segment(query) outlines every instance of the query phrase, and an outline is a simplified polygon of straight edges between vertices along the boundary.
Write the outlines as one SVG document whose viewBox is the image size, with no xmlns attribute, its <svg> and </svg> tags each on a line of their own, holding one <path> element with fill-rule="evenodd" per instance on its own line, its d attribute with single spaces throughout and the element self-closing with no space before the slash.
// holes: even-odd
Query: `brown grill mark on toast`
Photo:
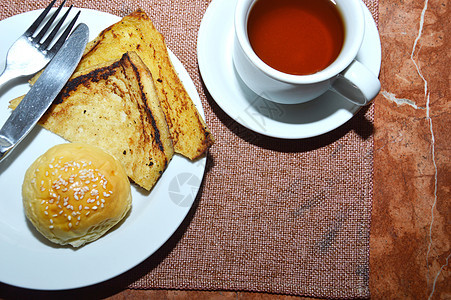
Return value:
<svg viewBox="0 0 451 300">
<path fill-rule="evenodd" d="M 150 73 L 137 54 L 132 52 L 124 54 L 121 59 L 77 74 L 71 79 L 59 97 L 59 101 L 53 105 L 40 121 L 42 126 L 72 142 L 83 142 L 98 146 L 119 159 L 124 166 L 130 179 L 145 189 L 150 190 L 167 166 L 173 155 L 173 147 L 166 121 L 157 96 Z"/>
<path fill-rule="evenodd" d="M 174 145 L 175 151 L 191 159 L 199 158 L 214 143 L 214 139 L 180 80 L 170 60 L 164 38 L 157 30 L 143 10 L 137 10 L 117 23 L 112 25 L 101 32 L 98 37 L 89 43 L 77 70 L 81 71 L 106 61 L 119 59 L 124 52 L 135 51 L 147 66 L 152 74 L 154 82 L 166 119 Z"/>
</svg>

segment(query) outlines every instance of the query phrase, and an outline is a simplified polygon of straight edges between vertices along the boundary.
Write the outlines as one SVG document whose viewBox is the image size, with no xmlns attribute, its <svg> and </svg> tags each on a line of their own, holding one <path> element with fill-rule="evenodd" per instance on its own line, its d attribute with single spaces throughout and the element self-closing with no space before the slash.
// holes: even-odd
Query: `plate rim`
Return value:
<svg viewBox="0 0 451 300">
<path fill-rule="evenodd" d="M 164 245 L 182 225 L 198 196 L 206 169 L 206 156 L 194 162 L 176 154 L 173 159 L 181 160 L 183 163 L 196 164 L 196 167 L 192 174 L 199 178 L 199 185 L 197 190 L 193 196 L 192 203 L 188 206 L 180 207 L 179 218 L 175 220 L 171 228 L 164 237 L 159 239 L 161 243 L 146 247 L 153 249 L 144 255 L 145 250 L 140 251 L 141 254 L 139 258 L 126 261 L 127 266 L 117 268 L 111 271 L 94 276 L 92 281 L 87 280 L 57 284 L 50 283 L 46 285 L 38 285 L 28 277 L 22 281 L 13 280 L 9 280 L 8 268 L 0 268 L 0 281 L 6 284 L 22 288 L 28 288 L 38 290 L 65 290 L 86 287 L 106 281 L 132 269 L 150 257 Z M 185 67 L 172 51 L 169 49 L 170 58 L 181 80 L 202 117 L 205 118 L 205 114 L 198 91 L 193 81 Z M 74 7 L 71 13 L 75 10 L 81 10 L 81 14 L 78 23 L 83 22 L 90 24 L 89 16 L 84 16 L 83 13 L 90 15 L 102 16 L 101 23 L 107 24 L 100 28 L 98 28 L 98 32 L 90 32 L 90 41 L 94 37 L 104 28 L 120 20 L 122 18 L 112 14 L 94 9 Z M 42 9 L 38 9 L 25 12 L 0 20 L 0 27 L 11 22 L 16 22 L 22 18 L 28 18 L 32 21 Z M 153 191 L 155 194 L 156 186 L 162 185 L 163 178 L 167 173 L 166 171 L 149 194 L 142 198 L 149 198 Z M 130 222 L 147 224 L 145 216 L 141 215 L 137 220 L 130 220 Z M 102 238 L 81 248 L 87 247 L 91 244 L 111 243 L 110 238 L 102 243 Z M 0 243 L 9 237 L 0 232 Z M 56 247 L 56 249 L 62 249 L 61 251 L 66 253 L 67 247 Z M 152 204 L 148 204 L 145 209 L 150 211 Z M 20 241 L 7 241 L 5 244 L 16 242 L 20 244 Z M 71 248 L 69 251 L 76 253 L 80 250 L 75 250 Z M 164 187 L 172 183 L 170 182 L 165 182 Z M 171 161 L 168 168 L 175 164 Z M 6 94 L 0 93 L 0 99 Z M 2 246 L 2 253 L 7 252 Z M 169 191 L 166 190 L 167 197 L 169 198 Z M 175 177 L 178 177 L 182 173 L 177 173 Z M 22 272 L 25 270 L 20 269 L 16 272 Z M 125 228 L 123 223 L 119 228 Z M 4 224 L 0 221 L 0 228 Z M 56 279 L 50 277 L 50 281 Z M 6 271 L 3 275 L 1 270 Z M 128 226 L 135 226 L 135 224 L 131 224 Z M 56 255 L 61 255 L 61 253 L 56 253 Z"/>
</svg>

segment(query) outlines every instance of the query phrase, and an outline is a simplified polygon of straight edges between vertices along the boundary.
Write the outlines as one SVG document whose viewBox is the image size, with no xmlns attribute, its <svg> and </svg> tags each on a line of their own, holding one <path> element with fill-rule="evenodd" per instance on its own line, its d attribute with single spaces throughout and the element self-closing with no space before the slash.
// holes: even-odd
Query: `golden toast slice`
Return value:
<svg viewBox="0 0 451 300">
<path fill-rule="evenodd" d="M 76 71 L 82 71 L 103 62 L 118 59 L 126 52 L 135 51 L 141 58 L 147 66 L 152 74 L 153 78 L 169 128 L 175 151 L 191 159 L 198 158 L 214 143 L 214 139 L 179 78 L 170 60 L 168 52 L 163 35 L 159 32 L 144 11 L 138 10 L 124 17 L 121 21 L 105 29 L 92 41 L 88 45 L 84 55 Z"/>
<path fill-rule="evenodd" d="M 125 54 L 118 60 L 90 68 L 74 74 L 49 110 L 41 119 L 39 123 L 45 128 L 72 142 L 82 142 L 100 147 L 121 161 L 130 179 L 140 186 L 147 190 L 151 189 L 167 166 L 174 153 L 172 142 L 164 114 L 160 104 L 150 72 L 137 54 L 133 52 Z M 12 108 L 17 103 L 11 103 Z"/>
</svg>

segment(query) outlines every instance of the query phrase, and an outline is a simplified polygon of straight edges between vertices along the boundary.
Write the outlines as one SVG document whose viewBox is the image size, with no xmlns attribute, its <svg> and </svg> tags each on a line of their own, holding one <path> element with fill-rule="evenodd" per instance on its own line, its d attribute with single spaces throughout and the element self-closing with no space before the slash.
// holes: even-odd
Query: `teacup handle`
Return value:
<svg viewBox="0 0 451 300">
<path fill-rule="evenodd" d="M 338 75 L 332 86 L 332 89 L 342 95 L 348 100 L 357 105 L 364 106 L 370 103 L 376 96 L 379 92 L 381 87 L 380 82 L 378 79 L 368 68 L 358 61 L 354 60 L 345 70 Z"/>
</svg>

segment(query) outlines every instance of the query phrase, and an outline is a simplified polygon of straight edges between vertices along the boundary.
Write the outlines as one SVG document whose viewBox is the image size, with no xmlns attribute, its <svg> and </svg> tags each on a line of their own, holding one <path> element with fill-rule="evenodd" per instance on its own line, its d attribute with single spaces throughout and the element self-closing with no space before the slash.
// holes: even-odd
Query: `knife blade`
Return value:
<svg viewBox="0 0 451 300">
<path fill-rule="evenodd" d="M 6 121 L 0 131 L 0 162 L 2 162 L 33 128 L 42 116 L 48 109 L 54 100 L 61 91 L 73 73 L 81 58 L 89 37 L 89 30 L 86 24 L 80 23 L 74 30 L 57 53 L 44 70 L 35 83 Z"/>
</svg>

